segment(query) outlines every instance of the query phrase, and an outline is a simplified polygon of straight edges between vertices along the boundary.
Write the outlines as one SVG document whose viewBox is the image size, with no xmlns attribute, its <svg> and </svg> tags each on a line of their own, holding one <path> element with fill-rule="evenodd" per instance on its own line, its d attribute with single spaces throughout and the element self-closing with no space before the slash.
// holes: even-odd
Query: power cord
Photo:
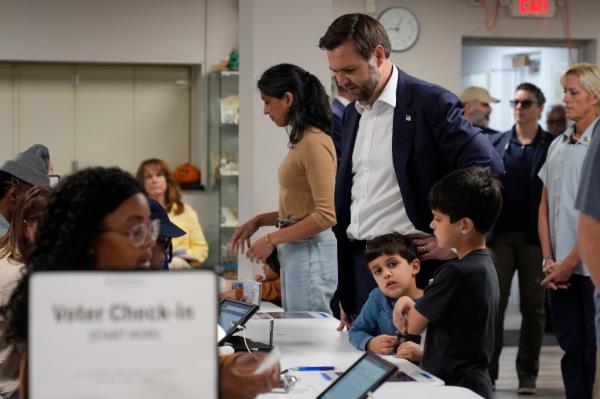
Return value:
<svg viewBox="0 0 600 399">
<path fill-rule="evenodd" d="M 241 331 L 245 347 L 248 352 L 249 353 L 254 356 L 254 354 L 250 349 L 247 342 L 246 331 L 246 330 L 245 326 L 239 325 L 235 327 L 237 331 Z"/>
</svg>

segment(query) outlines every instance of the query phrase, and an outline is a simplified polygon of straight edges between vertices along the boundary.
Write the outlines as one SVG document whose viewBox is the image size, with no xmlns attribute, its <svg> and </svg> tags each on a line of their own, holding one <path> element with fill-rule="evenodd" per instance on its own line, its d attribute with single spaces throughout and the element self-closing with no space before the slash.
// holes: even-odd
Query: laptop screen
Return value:
<svg viewBox="0 0 600 399">
<path fill-rule="evenodd" d="M 367 353 L 327 389 L 319 398 L 326 399 L 357 399 L 366 397 L 367 393 L 377 388 L 390 374 L 397 367 L 374 355 Z"/>
</svg>

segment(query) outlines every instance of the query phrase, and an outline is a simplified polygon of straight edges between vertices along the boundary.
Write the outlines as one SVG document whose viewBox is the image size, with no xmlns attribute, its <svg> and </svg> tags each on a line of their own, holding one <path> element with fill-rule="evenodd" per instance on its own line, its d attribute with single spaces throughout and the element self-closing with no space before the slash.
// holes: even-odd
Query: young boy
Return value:
<svg viewBox="0 0 600 399">
<path fill-rule="evenodd" d="M 434 185 L 429 196 L 429 202 L 433 215 L 431 225 L 440 247 L 457 249 L 458 259 L 450 261 L 440 267 L 426 288 L 422 297 L 416 301 L 406 295 L 398 300 L 393 313 L 394 323 L 402 333 L 417 334 L 427 328 L 425 347 L 421 367 L 444 380 L 446 384 L 466 387 L 487 398 L 492 396 L 492 386 L 488 371 L 494 345 L 494 328 L 499 296 L 499 287 L 496 271 L 485 245 L 485 233 L 490 230 L 498 215 L 502 205 L 501 188 L 499 181 L 486 169 L 479 167 L 468 167 L 451 173 Z"/>
<path fill-rule="evenodd" d="M 372 290 L 366 303 L 349 331 L 349 339 L 353 346 L 360 350 L 366 350 L 385 355 L 393 353 L 398 348 L 397 355 L 416 362 L 422 357 L 418 343 L 407 341 L 398 346 L 397 329 L 393 326 L 392 314 L 396 300 L 404 295 L 414 299 L 422 295 L 422 290 L 417 288 L 415 276 L 419 272 L 420 266 L 415 245 L 409 238 L 397 233 L 393 233 L 377 237 L 367 243 L 365 253 L 365 259 L 378 287 Z"/>
</svg>

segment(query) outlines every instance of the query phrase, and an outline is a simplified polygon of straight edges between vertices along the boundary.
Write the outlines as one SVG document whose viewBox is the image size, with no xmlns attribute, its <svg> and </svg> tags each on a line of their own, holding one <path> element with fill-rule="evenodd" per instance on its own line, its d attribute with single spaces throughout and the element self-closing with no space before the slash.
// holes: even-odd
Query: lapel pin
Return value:
<svg viewBox="0 0 600 399">
<path fill-rule="evenodd" d="M 407 114 L 405 116 L 405 121 L 407 122 L 411 122 L 412 120 L 412 116 Z"/>
</svg>

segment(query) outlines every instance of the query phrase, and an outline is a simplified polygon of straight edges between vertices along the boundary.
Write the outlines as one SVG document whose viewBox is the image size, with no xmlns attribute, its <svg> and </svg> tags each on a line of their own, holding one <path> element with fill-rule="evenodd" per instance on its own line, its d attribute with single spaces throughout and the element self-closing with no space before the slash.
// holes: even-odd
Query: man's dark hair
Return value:
<svg viewBox="0 0 600 399">
<path fill-rule="evenodd" d="M 399 255 L 405 259 L 410 263 L 417 258 L 417 250 L 413 242 L 407 237 L 398 233 L 391 233 L 376 237 L 366 243 L 366 247 L 364 256 L 367 263 L 368 263 L 381 256 L 386 255 Z"/>
<path fill-rule="evenodd" d="M 537 86 L 533 84 L 528 82 L 524 82 L 524 83 L 519 84 L 515 90 L 515 92 L 521 90 L 527 91 L 531 93 L 535 96 L 536 100 L 539 104 L 540 105 L 544 105 L 546 101 L 545 97 L 541 89 Z"/>
<path fill-rule="evenodd" d="M 389 57 L 391 48 L 390 41 L 383 25 L 373 17 L 363 14 L 355 13 L 353 14 L 346 14 L 339 17 L 330 25 L 325 34 L 319 41 L 319 48 L 327 50 L 332 50 L 336 48 L 346 41 L 351 39 L 359 53 L 365 60 L 369 60 L 378 45 L 382 45 L 384 49 L 386 58 Z"/>
<path fill-rule="evenodd" d="M 490 171 L 487 167 L 473 166 L 457 170 L 444 177 L 433 186 L 429 194 L 429 204 L 431 209 L 438 211 L 449 216 L 452 224 L 463 218 L 471 219 L 476 230 L 481 233 L 487 233 L 492 227 L 498 216 L 502 206 L 501 183 Z"/>
<path fill-rule="evenodd" d="M 27 185 L 28 184 L 14 176 L 4 171 L 0 171 L 0 199 L 4 198 L 7 191 L 12 187 L 18 187 Z"/>
</svg>

